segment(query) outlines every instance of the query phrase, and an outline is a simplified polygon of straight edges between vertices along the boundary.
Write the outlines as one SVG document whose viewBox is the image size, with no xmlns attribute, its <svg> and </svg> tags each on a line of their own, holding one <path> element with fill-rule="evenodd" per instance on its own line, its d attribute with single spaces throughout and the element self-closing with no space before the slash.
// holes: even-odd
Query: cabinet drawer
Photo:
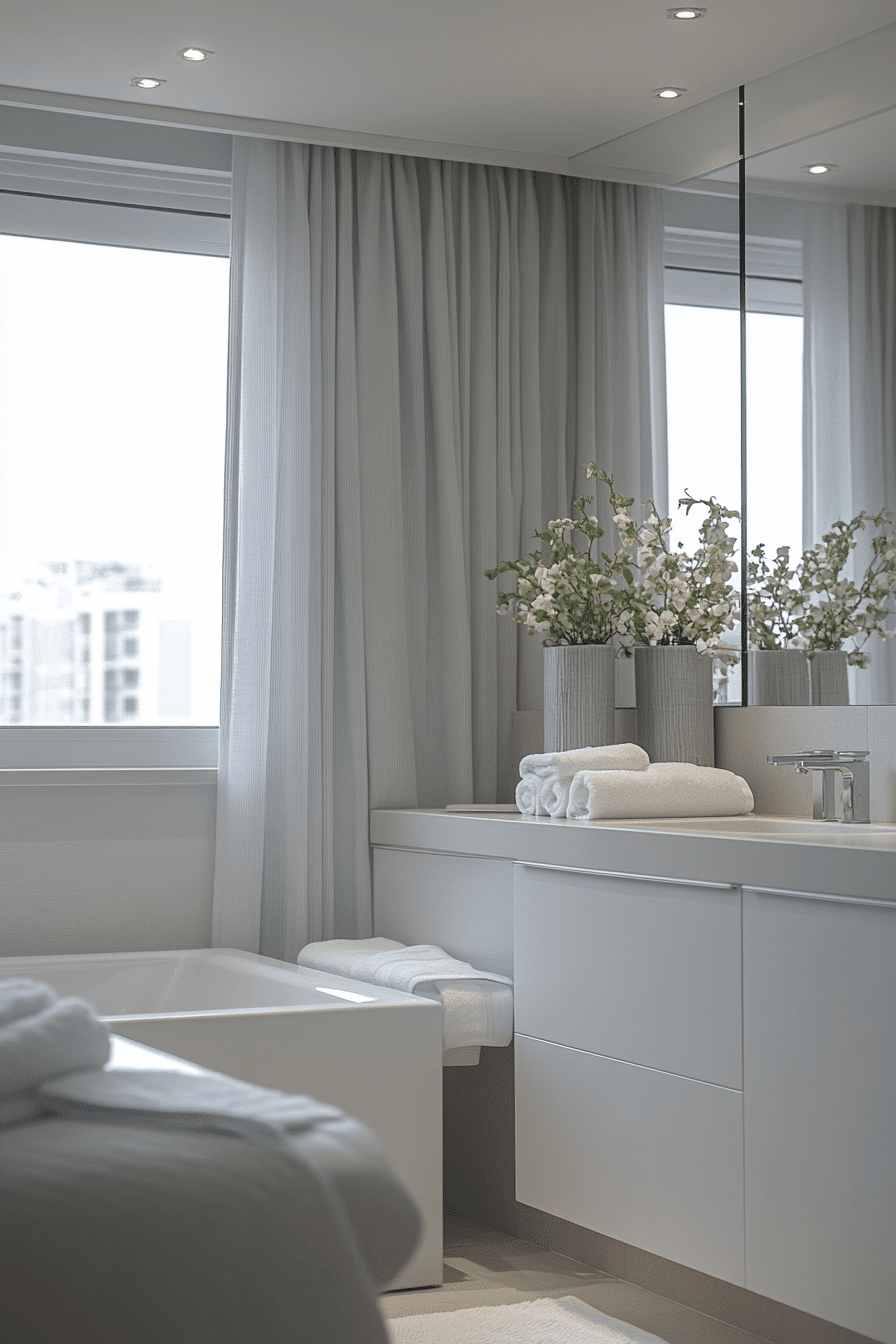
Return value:
<svg viewBox="0 0 896 1344">
<path fill-rule="evenodd" d="M 744 1283 L 743 1214 L 742 1093 L 520 1036 L 516 1039 L 516 1196 L 521 1202 L 731 1282 Z"/>
<path fill-rule="evenodd" d="M 744 980 L 746 1260 L 748 1288 L 887 1344 L 896 1344 L 896 979 L 896 909 L 744 890 Z"/>
<path fill-rule="evenodd" d="M 739 890 L 542 869 L 516 864 L 514 873 L 515 1013 L 517 1030 L 526 1035 L 734 1089 L 742 1088 L 741 1033 L 741 919 Z"/>
<path fill-rule="evenodd" d="M 374 934 L 408 944 L 437 944 L 450 954 L 479 968 L 512 977 L 512 866 L 511 860 L 416 851 L 376 846 L 372 847 L 374 923 Z"/>
</svg>

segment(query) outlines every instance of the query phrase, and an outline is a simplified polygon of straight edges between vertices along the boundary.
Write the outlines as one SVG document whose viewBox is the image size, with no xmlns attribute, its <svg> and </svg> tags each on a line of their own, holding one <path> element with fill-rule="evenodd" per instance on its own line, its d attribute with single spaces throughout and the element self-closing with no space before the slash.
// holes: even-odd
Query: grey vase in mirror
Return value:
<svg viewBox="0 0 896 1344">
<path fill-rule="evenodd" d="M 809 656 L 800 649 L 756 650 L 749 653 L 750 704 L 767 706 L 848 705 L 849 697 L 847 655 L 845 651 L 819 651 Z"/>
<path fill-rule="evenodd" d="M 818 651 L 808 659 L 812 705 L 849 705 L 849 690 L 847 656 L 846 651 Z"/>
<path fill-rule="evenodd" d="M 797 649 L 762 649 L 749 652 L 749 687 L 751 704 L 766 706 L 808 706 L 811 702 L 809 663 L 804 651 Z"/>
<path fill-rule="evenodd" d="M 545 647 L 544 652 L 544 752 L 552 752 L 612 744 L 615 736 L 615 648 L 610 645 L 568 645 Z"/>
<path fill-rule="evenodd" d="M 652 761 L 682 761 L 704 766 L 714 766 L 714 743 L 712 658 L 698 654 L 693 645 L 658 645 L 635 648 L 635 668 L 638 740 Z"/>
</svg>

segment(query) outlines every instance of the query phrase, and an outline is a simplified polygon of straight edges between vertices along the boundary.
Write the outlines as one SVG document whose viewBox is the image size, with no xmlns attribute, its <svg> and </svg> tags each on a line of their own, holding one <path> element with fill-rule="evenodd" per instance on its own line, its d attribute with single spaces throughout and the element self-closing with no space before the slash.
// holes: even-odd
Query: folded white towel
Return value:
<svg viewBox="0 0 896 1344">
<path fill-rule="evenodd" d="M 98 1068 L 108 1060 L 110 1052 L 108 1029 L 101 1023 L 89 1003 L 73 998 L 60 999 L 49 985 L 30 980 L 0 978 L 0 1126 L 19 1122 L 38 1112 L 32 1091 L 43 1082 L 77 1070 Z"/>
<path fill-rule="evenodd" d="M 573 776 L 555 776 L 544 779 L 542 783 L 539 798 L 541 807 L 544 813 L 555 819 L 566 816 L 568 805 L 570 788 Z M 532 775 L 526 778 L 537 778 Z"/>
<path fill-rule="evenodd" d="M 687 763 L 653 763 L 646 771 L 582 772 L 576 775 L 571 784 L 567 816 L 572 819 L 588 820 L 603 819 L 701 817 L 741 815 L 753 811 L 753 797 L 747 781 L 731 772 Z"/>
<path fill-rule="evenodd" d="M 525 816 L 548 815 L 540 799 L 543 782 L 542 777 L 532 774 L 528 774 L 520 779 L 515 792 L 516 805 L 521 814 Z"/>
<path fill-rule="evenodd" d="M 36 1090 L 41 1110 L 72 1119 L 171 1130 L 183 1130 L 232 1135 L 266 1147 L 282 1146 L 290 1134 L 305 1131 L 321 1123 L 345 1118 L 343 1111 L 303 1095 L 293 1096 L 214 1073 L 192 1075 L 166 1070 L 110 1070 L 94 1069 L 49 1081 Z"/>
<path fill-rule="evenodd" d="M 596 747 L 591 747 L 561 752 L 527 755 L 521 760 L 519 768 L 521 778 L 534 774 L 542 779 L 556 776 L 571 777 L 581 771 L 620 770 L 644 771 L 650 763 L 647 753 L 633 742 Z"/>
<path fill-rule="evenodd" d="M 440 1000 L 443 1010 L 443 1049 L 480 1045 L 508 1045 L 512 1038 L 512 981 L 505 976 L 475 969 L 470 964 L 451 957 L 435 945 L 404 945 L 391 939 L 374 938 L 357 940 L 334 939 L 306 945 L 298 956 L 298 964 L 359 980 Z"/>
<path fill-rule="evenodd" d="M 421 982 L 416 988 L 414 993 L 440 1001 L 443 1009 L 443 1051 L 486 1045 L 506 1046 L 513 1040 L 513 993 L 508 984 L 479 979 Z"/>
</svg>

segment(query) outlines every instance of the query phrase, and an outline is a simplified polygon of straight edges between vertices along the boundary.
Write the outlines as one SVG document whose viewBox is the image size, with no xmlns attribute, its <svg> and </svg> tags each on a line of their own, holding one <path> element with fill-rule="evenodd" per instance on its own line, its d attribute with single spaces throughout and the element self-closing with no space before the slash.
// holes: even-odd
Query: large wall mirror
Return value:
<svg viewBox="0 0 896 1344">
<path fill-rule="evenodd" d="M 669 511 L 685 489 L 745 509 L 744 631 L 732 629 L 731 642 L 748 649 L 743 676 L 741 661 L 732 663 L 716 686 L 717 704 L 819 705 L 896 703 L 896 642 L 877 633 L 896 629 L 896 542 L 887 544 L 889 521 L 873 522 L 887 511 L 896 518 L 896 23 L 746 85 L 743 94 L 744 193 L 739 192 L 737 91 L 668 117 L 593 154 L 598 175 L 612 177 L 622 165 L 664 188 Z M 741 279 L 745 305 L 745 380 L 741 380 Z M 747 415 L 742 464 L 741 386 Z"/>
<path fill-rule="evenodd" d="M 747 549 L 749 553 L 749 704 L 876 704 L 896 702 L 896 640 L 883 639 L 878 631 L 896 628 L 896 541 L 889 545 L 896 508 L 896 106 L 896 44 L 892 27 L 843 48 L 840 62 L 805 62 L 745 90 L 745 132 Z"/>
</svg>

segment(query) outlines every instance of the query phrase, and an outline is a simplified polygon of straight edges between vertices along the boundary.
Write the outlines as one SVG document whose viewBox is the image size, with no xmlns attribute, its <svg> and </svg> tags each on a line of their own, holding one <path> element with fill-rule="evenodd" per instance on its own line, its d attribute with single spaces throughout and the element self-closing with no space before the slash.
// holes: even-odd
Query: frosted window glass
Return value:
<svg viewBox="0 0 896 1344">
<path fill-rule="evenodd" d="M 0 724 L 216 725 L 219 711 L 223 489 L 229 260 L 221 257 L 0 235 Z"/>
</svg>

